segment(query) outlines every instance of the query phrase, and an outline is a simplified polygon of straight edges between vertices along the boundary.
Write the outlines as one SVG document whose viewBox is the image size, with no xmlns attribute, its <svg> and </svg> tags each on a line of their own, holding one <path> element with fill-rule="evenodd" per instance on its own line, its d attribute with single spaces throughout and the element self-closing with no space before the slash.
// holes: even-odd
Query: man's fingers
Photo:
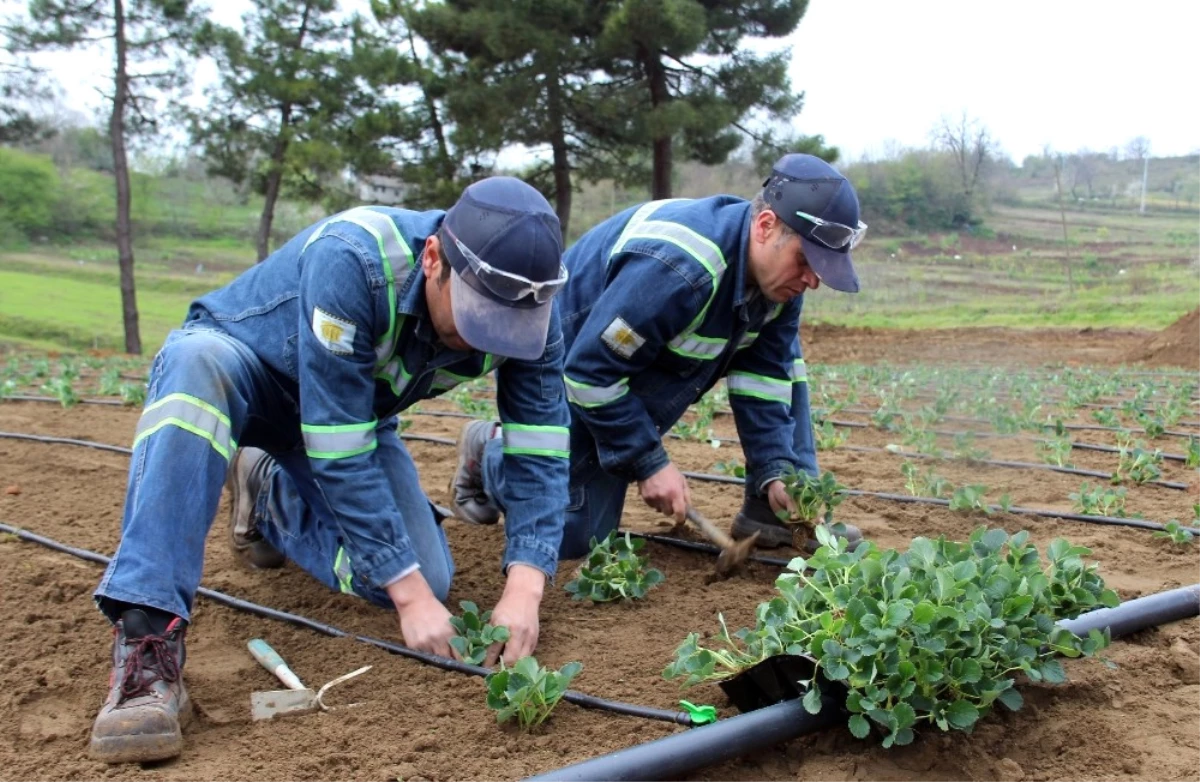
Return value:
<svg viewBox="0 0 1200 782">
<path fill-rule="evenodd" d="M 502 651 L 505 645 L 500 641 L 489 646 L 487 650 L 484 662 L 484 666 L 489 667 L 494 667 L 500 659 Z"/>
</svg>

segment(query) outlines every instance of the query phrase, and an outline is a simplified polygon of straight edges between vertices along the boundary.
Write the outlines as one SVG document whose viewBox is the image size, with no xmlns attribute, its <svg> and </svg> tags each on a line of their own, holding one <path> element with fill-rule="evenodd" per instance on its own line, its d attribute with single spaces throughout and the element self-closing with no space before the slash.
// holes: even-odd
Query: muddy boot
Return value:
<svg viewBox="0 0 1200 782">
<path fill-rule="evenodd" d="M 758 531 L 759 537 L 756 546 L 766 548 L 775 548 L 783 546 L 793 546 L 812 554 L 819 546 L 815 538 L 807 534 L 808 530 L 802 526 L 785 524 L 775 516 L 767 500 L 759 497 L 747 497 L 732 526 L 732 538 L 737 539 L 745 539 Z M 862 540 L 861 530 L 852 525 L 838 523 L 831 526 L 834 532 L 848 541 L 848 550 L 853 551 Z"/>
<path fill-rule="evenodd" d="M 155 634 L 146 613 L 138 608 L 124 611 L 114 628 L 113 665 L 108 696 L 94 722 L 88 749 L 91 759 L 110 763 L 143 762 L 167 759 L 180 754 L 183 744 L 181 729 L 191 718 L 191 704 L 181 677 L 185 656 L 184 641 L 186 624 L 176 617 L 161 635 Z"/>
<path fill-rule="evenodd" d="M 258 527 L 259 520 L 256 513 L 257 501 L 275 461 L 265 452 L 256 448 L 240 448 L 236 453 L 229 468 L 228 481 L 232 494 L 230 525 L 230 544 L 235 554 L 253 567 L 269 569 L 282 567 L 287 559 L 263 537 Z"/>
<path fill-rule="evenodd" d="M 490 421 L 470 421 L 463 426 L 457 442 L 458 460 L 449 489 L 454 516 L 462 521 L 479 525 L 491 525 L 497 523 L 502 512 L 489 498 L 484 488 L 481 469 L 482 458 L 487 441 L 494 436 L 497 424 Z"/>
</svg>

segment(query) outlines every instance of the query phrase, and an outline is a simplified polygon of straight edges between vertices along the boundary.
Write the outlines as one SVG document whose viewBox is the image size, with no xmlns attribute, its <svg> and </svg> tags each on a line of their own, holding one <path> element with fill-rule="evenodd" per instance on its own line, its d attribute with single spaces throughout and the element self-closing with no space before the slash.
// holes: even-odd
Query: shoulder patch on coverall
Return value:
<svg viewBox="0 0 1200 782">
<path fill-rule="evenodd" d="M 604 331 L 601 336 L 605 344 L 616 353 L 626 359 L 630 359 L 645 342 L 644 338 L 631 328 L 628 323 L 618 316 L 609 325 Z"/>
<path fill-rule="evenodd" d="M 356 331 L 356 324 L 351 321 L 331 315 L 318 307 L 314 307 L 312 322 L 312 329 L 317 340 L 331 352 L 338 355 L 351 355 L 353 351 L 353 342 Z"/>
</svg>

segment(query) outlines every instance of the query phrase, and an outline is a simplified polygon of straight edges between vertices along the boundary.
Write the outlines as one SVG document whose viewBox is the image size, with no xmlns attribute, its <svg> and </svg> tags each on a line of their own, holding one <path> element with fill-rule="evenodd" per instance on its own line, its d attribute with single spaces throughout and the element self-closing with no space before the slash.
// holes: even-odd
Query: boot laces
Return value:
<svg viewBox="0 0 1200 782">
<path fill-rule="evenodd" d="M 156 635 L 148 635 L 125 642 L 135 646 L 127 661 L 121 685 L 122 701 L 151 693 L 153 683 L 159 680 L 169 683 L 177 681 L 180 673 L 178 664 L 164 637 Z"/>
</svg>

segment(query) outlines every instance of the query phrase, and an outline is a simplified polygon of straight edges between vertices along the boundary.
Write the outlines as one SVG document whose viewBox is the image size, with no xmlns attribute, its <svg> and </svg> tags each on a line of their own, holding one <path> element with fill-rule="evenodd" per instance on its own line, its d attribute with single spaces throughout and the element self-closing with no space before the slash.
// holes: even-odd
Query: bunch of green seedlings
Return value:
<svg viewBox="0 0 1200 782">
<path fill-rule="evenodd" d="M 1190 469 L 1200 468 L 1200 438 L 1194 437 L 1189 437 L 1186 451 L 1185 466 Z"/>
<path fill-rule="evenodd" d="M 826 471 L 817 478 L 804 471 L 791 469 L 782 476 L 784 488 L 794 503 L 796 508 L 794 515 L 789 515 L 787 511 L 782 510 L 778 512 L 779 518 L 786 523 L 803 526 L 810 529 L 822 521 L 827 524 L 832 523 L 834 510 L 845 498 L 846 487 L 839 483 L 832 472 Z"/>
<path fill-rule="evenodd" d="M 556 671 L 541 666 L 533 655 L 520 658 L 511 668 L 502 667 L 485 677 L 488 707 L 495 711 L 497 722 L 502 723 L 515 718 L 522 731 L 529 731 L 541 725 L 550 715 L 568 689 L 571 682 L 581 671 L 583 666 L 580 662 L 569 662 Z"/>
<path fill-rule="evenodd" d="M 1035 448 L 1040 458 L 1044 463 L 1060 467 L 1070 468 L 1074 466 L 1070 459 L 1072 450 L 1072 442 L 1069 436 L 1060 436 L 1037 441 Z"/>
<path fill-rule="evenodd" d="M 718 473 L 744 479 L 746 474 L 745 467 L 735 458 L 718 462 L 714 464 L 714 470 Z"/>
<path fill-rule="evenodd" d="M 906 489 L 913 497 L 921 497 L 944 498 L 952 491 L 952 486 L 949 480 L 936 474 L 933 467 L 928 467 L 923 473 L 912 461 L 904 461 L 901 466 L 901 471 L 905 478 Z"/>
<path fill-rule="evenodd" d="M 463 612 L 461 617 L 451 617 L 449 621 L 457 633 L 449 641 L 450 645 L 463 661 L 475 665 L 481 665 L 486 658 L 487 650 L 494 644 L 507 642 L 511 634 L 506 626 L 493 626 L 490 622 L 492 611 L 480 612 L 477 605 L 471 601 L 461 601 L 460 606 Z"/>
<path fill-rule="evenodd" d="M 683 439 L 695 441 L 714 441 L 713 422 L 718 403 L 715 396 L 711 393 L 704 396 L 691 406 L 692 416 L 690 420 L 681 419 L 673 426 L 671 431 Z"/>
<path fill-rule="evenodd" d="M 990 513 L 990 507 L 986 501 L 986 495 L 989 488 L 985 485 L 963 485 L 954 489 L 949 505 L 950 510 L 969 513 L 976 512 Z"/>
<path fill-rule="evenodd" d="M 1108 408 L 1103 408 L 1092 411 L 1092 417 L 1099 425 L 1109 427 L 1115 428 L 1120 426 L 1120 419 L 1112 409 Z"/>
<path fill-rule="evenodd" d="M 1158 450 L 1151 451 L 1140 448 L 1135 448 L 1131 450 L 1121 450 L 1119 454 L 1117 471 L 1112 474 L 1111 482 L 1116 484 L 1128 479 L 1136 484 L 1141 484 L 1151 481 L 1158 480 L 1161 476 L 1162 453 Z"/>
<path fill-rule="evenodd" d="M 1174 544 L 1181 546 L 1186 546 L 1194 543 L 1195 535 L 1191 531 L 1181 525 L 1178 520 L 1172 519 L 1165 524 L 1165 530 L 1161 531 L 1156 531 L 1152 533 L 1152 538 L 1167 540 Z"/>
<path fill-rule="evenodd" d="M 614 529 L 602 542 L 592 538 L 590 542 L 591 550 L 586 561 L 580 568 L 576 577 L 565 585 L 565 591 L 576 600 L 590 600 L 596 603 L 618 600 L 637 600 L 645 598 L 649 590 L 666 580 L 661 571 L 647 566 L 648 558 L 637 554 L 646 545 L 644 540 L 632 538 L 628 532 L 622 534 Z"/>
<path fill-rule="evenodd" d="M 692 632 L 678 648 L 663 677 L 682 680 L 683 686 L 729 677 L 778 654 L 809 655 L 818 665 L 801 703 L 814 715 L 822 709 L 821 681 L 835 682 L 845 687 L 850 731 L 864 739 L 873 725 L 883 733 L 883 746 L 910 744 L 919 726 L 969 730 L 999 702 L 1015 712 L 1024 702 L 1015 687 L 1017 674 L 1033 682 L 1062 683 L 1067 677 L 1058 656 L 1093 656 L 1108 645 L 1108 635 L 1095 630 L 1082 639 L 1055 623 L 1095 607 L 1118 605 L 1117 595 L 1105 586 L 1094 563 L 1083 562 L 1092 551 L 1057 538 L 1048 546 L 1045 563 L 1023 530 L 1010 537 L 1004 530 L 977 528 L 965 543 L 915 538 L 906 552 L 880 549 L 868 541 L 850 553 L 845 542 L 818 528 L 820 547 L 808 561 L 797 556 L 775 583 L 779 596 L 757 607 L 755 626 L 730 634 L 721 616 L 719 633 L 709 642 Z"/>
<path fill-rule="evenodd" d="M 969 461 L 983 461 L 990 458 L 990 452 L 976 444 L 976 435 L 971 432 L 964 432 L 954 436 L 953 458 Z"/>
<path fill-rule="evenodd" d="M 1126 488 L 1115 489 L 1104 486 L 1093 486 L 1091 482 L 1085 481 L 1078 492 L 1069 493 L 1069 498 L 1073 503 L 1073 511 L 1083 514 L 1103 516 L 1124 517 L 1125 513 Z"/>
<path fill-rule="evenodd" d="M 817 450 L 831 450 L 844 444 L 849 438 L 848 433 L 844 430 L 835 426 L 830 420 L 826 419 L 821 421 L 819 426 L 814 426 L 814 432 Z"/>
</svg>

